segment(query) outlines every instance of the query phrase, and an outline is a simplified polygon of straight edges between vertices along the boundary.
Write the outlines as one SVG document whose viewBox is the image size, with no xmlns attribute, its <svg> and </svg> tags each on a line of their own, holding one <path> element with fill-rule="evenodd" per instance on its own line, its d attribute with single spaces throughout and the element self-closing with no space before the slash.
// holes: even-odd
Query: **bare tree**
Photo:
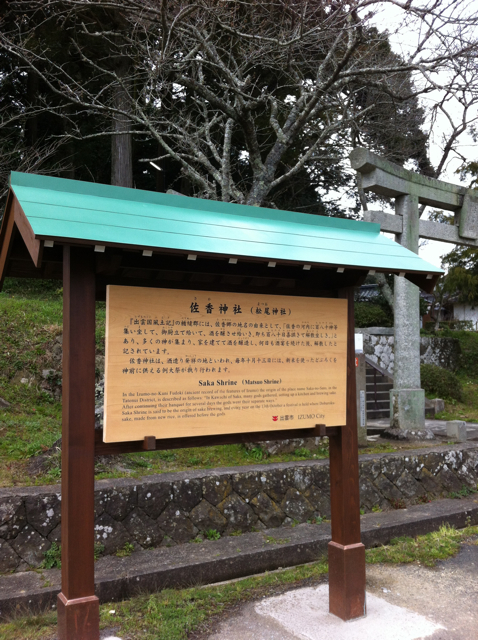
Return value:
<svg viewBox="0 0 478 640">
<path fill-rule="evenodd" d="M 460 72 L 464 65 L 473 70 L 478 49 L 476 30 L 478 20 L 464 0 L 425 0 L 419 1 L 377 0 L 330 1 L 320 0 L 239 0 L 235 2 L 200 0 L 193 2 L 140 0 L 51 0 L 47 3 L 31 0 L 19 0 L 11 3 L 21 17 L 12 29 L 0 31 L 0 48 L 17 57 L 20 69 L 35 71 L 56 98 L 82 111 L 101 115 L 113 122 L 126 124 L 126 129 L 102 130 L 92 135 L 132 135 L 153 138 L 162 152 L 143 161 L 174 160 L 199 196 L 254 205 L 274 205 L 273 194 L 319 164 L 343 163 L 347 151 L 370 131 L 370 123 L 382 101 L 399 108 L 417 98 L 446 88 L 454 97 L 474 92 Z M 72 54 L 89 75 L 80 79 L 71 66 L 51 56 L 48 42 L 39 40 L 31 28 L 33 16 L 70 33 Z M 373 20 L 375 13 L 383 8 L 393 10 L 394 29 L 381 34 Z M 119 29 L 93 18 L 95 9 L 117 13 L 128 27 Z M 389 38 L 405 35 L 412 43 L 401 57 L 386 46 Z M 393 115 L 376 126 L 393 130 L 397 122 Z M 128 59 L 128 67 L 120 72 L 111 59 Z M 92 55 L 94 40 L 107 44 L 102 53 Z M 362 100 L 363 94 L 373 91 L 374 100 Z M 81 131 L 74 131 L 75 119 L 71 116 L 73 135 L 81 136 Z"/>
</svg>

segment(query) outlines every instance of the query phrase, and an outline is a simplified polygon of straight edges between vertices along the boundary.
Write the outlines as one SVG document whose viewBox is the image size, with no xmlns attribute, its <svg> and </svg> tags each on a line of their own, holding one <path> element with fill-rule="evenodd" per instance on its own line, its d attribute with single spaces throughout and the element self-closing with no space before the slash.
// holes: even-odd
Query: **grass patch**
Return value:
<svg viewBox="0 0 478 640">
<path fill-rule="evenodd" d="M 448 497 L 458 499 L 469 497 L 469 496 L 477 493 L 478 489 L 476 488 L 472 488 L 465 486 L 467 485 L 462 485 L 462 489 L 460 491 L 454 492 L 450 492 Z"/>
<path fill-rule="evenodd" d="M 431 567 L 435 566 L 439 560 L 444 560 L 457 554 L 460 548 L 460 543 L 465 539 L 478 534 L 478 526 L 468 527 L 461 530 L 457 530 L 446 523 L 438 531 L 414 538 L 404 536 L 393 539 L 390 544 L 366 551 L 366 561 L 371 564 L 382 563 L 416 563 Z"/>
<path fill-rule="evenodd" d="M 155 594 L 141 596 L 119 603 L 101 605 L 101 629 L 114 628 L 114 635 L 138 640 L 157 640 L 162 637 L 171 640 L 185 640 L 191 633 L 209 629 L 213 619 L 235 605 L 273 595 L 290 588 L 315 584 L 323 580 L 328 569 L 326 558 L 315 563 L 244 579 L 232 583 L 208 587 L 194 587 L 187 589 L 167 589 Z M 366 551 L 366 559 L 369 564 L 382 563 L 398 564 L 415 562 L 432 568 L 438 561 L 453 557 L 459 550 L 461 544 L 478 536 L 478 526 L 457 530 L 445 524 L 436 532 L 414 538 L 404 537 L 395 539 L 388 545 Z M 0 640 L 53 640 L 56 636 L 56 614 L 48 613 L 42 616 L 20 617 L 0 625 Z M 287 542 L 271 538 L 270 543 Z"/>
<path fill-rule="evenodd" d="M 273 595 L 284 588 L 320 582 L 327 573 L 327 561 L 323 559 L 319 562 L 275 573 L 268 573 L 224 585 L 203 588 L 195 587 L 188 589 L 166 589 L 159 593 L 137 597 L 125 602 L 101 605 L 100 612 L 102 629 L 114 627 L 116 636 L 145 640 L 157 640 L 163 638 L 170 640 L 185 640 L 191 632 L 204 628 L 215 617 L 237 603 L 244 603 L 264 596 Z M 50 613 L 43 616 L 19 618 L 0 625 L 0 640 L 50 640 L 56 637 L 56 615 Z"/>
<path fill-rule="evenodd" d="M 435 418 L 442 420 L 462 420 L 468 422 L 478 422 L 478 380 L 471 380 L 464 374 L 459 374 L 462 385 L 462 401 L 450 400 L 445 400 L 445 411 L 436 414 Z"/>
</svg>

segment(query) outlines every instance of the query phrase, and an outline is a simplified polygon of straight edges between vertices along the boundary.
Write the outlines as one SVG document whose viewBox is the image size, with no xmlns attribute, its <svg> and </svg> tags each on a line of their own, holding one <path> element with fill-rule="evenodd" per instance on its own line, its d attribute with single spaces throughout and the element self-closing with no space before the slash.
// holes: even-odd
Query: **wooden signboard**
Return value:
<svg viewBox="0 0 478 640">
<path fill-rule="evenodd" d="M 167 438 L 313 427 L 319 423 L 329 426 L 344 426 L 346 418 L 346 376 L 347 300 L 333 299 L 134 287 L 107 286 L 104 442 L 140 441 L 146 436 Z"/>
</svg>

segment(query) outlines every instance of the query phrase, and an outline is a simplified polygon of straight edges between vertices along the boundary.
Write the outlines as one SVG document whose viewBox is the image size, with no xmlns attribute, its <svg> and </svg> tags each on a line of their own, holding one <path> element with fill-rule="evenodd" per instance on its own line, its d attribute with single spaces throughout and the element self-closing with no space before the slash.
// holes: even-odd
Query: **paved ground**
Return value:
<svg viewBox="0 0 478 640">
<path fill-rule="evenodd" d="M 478 545 L 465 543 L 457 557 L 440 563 L 432 569 L 415 565 L 367 565 L 367 617 L 346 623 L 328 613 L 328 586 L 322 585 L 289 591 L 282 595 L 246 605 L 232 617 L 224 619 L 208 637 L 208 640 L 365 640 L 372 638 L 380 640 L 478 640 Z"/>
<path fill-rule="evenodd" d="M 425 428 L 432 430 L 436 436 L 441 438 L 446 437 L 446 420 L 425 419 Z M 385 419 L 367 420 L 367 427 L 370 429 L 387 429 L 390 425 L 390 419 Z M 467 440 L 478 440 L 478 423 L 467 423 Z"/>
</svg>

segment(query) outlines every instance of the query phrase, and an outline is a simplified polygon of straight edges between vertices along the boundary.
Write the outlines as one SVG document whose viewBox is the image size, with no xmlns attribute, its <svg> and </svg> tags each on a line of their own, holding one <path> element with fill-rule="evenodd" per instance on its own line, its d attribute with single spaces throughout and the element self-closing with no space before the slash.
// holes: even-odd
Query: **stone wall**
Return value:
<svg viewBox="0 0 478 640">
<path fill-rule="evenodd" d="M 129 542 L 136 549 L 181 544 L 203 535 L 210 529 L 224 535 L 292 524 L 330 515 L 329 476 L 328 460 L 321 460 L 163 474 L 144 478 L 140 481 L 133 479 L 100 480 L 95 485 L 95 537 L 104 554 L 114 554 Z M 391 454 L 360 456 L 360 487 L 362 508 L 367 513 L 375 507 L 388 509 L 446 495 L 461 490 L 463 486 L 476 487 L 478 476 L 478 445 L 470 443 L 443 448 L 438 447 Z M 61 496 L 59 486 L 0 489 L 0 572 L 17 571 L 39 566 L 53 542 L 60 543 Z"/>
<path fill-rule="evenodd" d="M 393 375 L 394 365 L 394 330 L 390 328 L 375 328 L 359 329 L 355 331 L 363 334 L 364 346 L 364 353 L 374 362 L 380 367 Z M 452 338 L 442 338 L 421 336 L 420 341 L 420 360 L 421 364 L 433 364 L 452 371 L 456 370 L 458 366 L 460 353 L 460 349 L 459 340 Z"/>
</svg>

